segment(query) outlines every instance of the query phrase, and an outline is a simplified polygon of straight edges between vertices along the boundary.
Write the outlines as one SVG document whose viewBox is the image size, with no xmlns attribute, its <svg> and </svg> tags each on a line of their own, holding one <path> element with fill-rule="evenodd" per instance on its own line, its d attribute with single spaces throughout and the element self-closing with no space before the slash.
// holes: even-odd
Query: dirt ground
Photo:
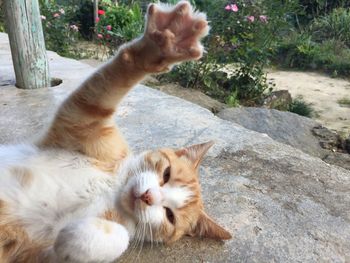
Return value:
<svg viewBox="0 0 350 263">
<path fill-rule="evenodd" d="M 286 89 L 291 93 L 293 98 L 300 96 L 308 103 L 310 103 L 316 114 L 315 119 L 328 128 L 336 130 L 346 136 L 350 134 L 350 105 L 342 105 L 338 103 L 338 100 L 345 98 L 350 99 L 350 81 L 345 79 L 333 78 L 317 73 L 289 71 L 276 71 L 274 72 L 268 73 L 268 78 L 274 81 L 276 85 L 276 89 Z"/>
<path fill-rule="evenodd" d="M 328 128 L 338 131 L 344 136 L 350 136 L 350 105 L 341 105 L 337 101 L 344 98 L 350 99 L 350 81 L 337 78 L 332 78 L 328 76 L 317 73 L 308 72 L 286 71 L 278 71 L 268 72 L 268 79 L 273 81 L 276 85 L 276 90 L 280 90 L 287 89 L 291 93 L 293 98 L 301 96 L 305 102 L 310 103 L 316 114 L 313 118 Z M 212 110 L 214 112 L 221 109 L 224 105 L 218 102 L 214 103 L 214 99 L 209 98 L 203 93 L 201 97 L 197 94 L 202 92 L 194 90 L 194 96 L 189 96 L 189 91 L 176 85 L 150 85 L 146 82 L 149 86 L 153 86 L 158 89 L 166 93 L 186 99 Z M 85 59 L 81 61 L 95 67 L 99 66 L 102 62 L 92 59 Z M 196 98 L 200 98 L 197 103 Z"/>
</svg>

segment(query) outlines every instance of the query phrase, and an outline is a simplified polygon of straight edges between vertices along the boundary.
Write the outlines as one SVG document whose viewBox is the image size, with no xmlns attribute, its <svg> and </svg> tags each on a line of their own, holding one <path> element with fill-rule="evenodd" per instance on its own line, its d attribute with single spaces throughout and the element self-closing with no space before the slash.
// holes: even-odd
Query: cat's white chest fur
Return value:
<svg viewBox="0 0 350 263">
<path fill-rule="evenodd" d="M 62 227 L 72 220 L 90 216 L 98 216 L 113 205 L 118 187 L 116 177 L 104 173 L 91 166 L 85 157 L 78 154 L 65 151 L 52 150 L 40 151 L 33 146 L 25 145 L 17 146 L 0 146 L 0 200 L 4 201 L 14 219 L 19 220 L 23 223 L 29 235 L 36 239 L 54 239 Z"/>
</svg>

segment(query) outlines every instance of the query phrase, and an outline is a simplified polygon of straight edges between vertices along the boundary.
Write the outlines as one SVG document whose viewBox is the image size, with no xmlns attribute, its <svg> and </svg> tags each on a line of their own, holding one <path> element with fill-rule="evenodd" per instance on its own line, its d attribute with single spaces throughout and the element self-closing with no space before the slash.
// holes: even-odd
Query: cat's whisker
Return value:
<svg viewBox="0 0 350 263">
<path fill-rule="evenodd" d="M 143 233 L 141 241 L 141 243 L 138 255 L 137 256 L 136 260 L 138 260 L 143 248 L 145 235 L 146 225 L 146 223 L 143 223 L 142 227 L 143 231 L 142 231 Z"/>
<path fill-rule="evenodd" d="M 134 252 L 136 252 L 136 249 L 139 243 L 141 234 L 140 226 L 140 222 L 139 221 L 136 225 L 135 229 L 135 233 L 134 238 L 130 247 L 129 253 L 127 257 L 125 258 L 125 262 L 129 262 L 129 259 L 134 257 L 133 256 Z"/>
<path fill-rule="evenodd" d="M 135 262 L 133 261 L 137 260 L 136 250 L 140 243 L 141 239 L 142 230 L 140 229 L 142 229 L 141 225 L 141 221 L 140 220 L 137 224 L 137 229 L 136 231 L 137 235 L 135 235 L 135 242 L 132 250 L 130 254 L 131 258 L 130 262 Z"/>
<path fill-rule="evenodd" d="M 153 248 L 153 238 L 152 231 L 152 227 L 150 223 L 148 223 L 149 227 L 150 235 L 151 249 Z"/>
</svg>

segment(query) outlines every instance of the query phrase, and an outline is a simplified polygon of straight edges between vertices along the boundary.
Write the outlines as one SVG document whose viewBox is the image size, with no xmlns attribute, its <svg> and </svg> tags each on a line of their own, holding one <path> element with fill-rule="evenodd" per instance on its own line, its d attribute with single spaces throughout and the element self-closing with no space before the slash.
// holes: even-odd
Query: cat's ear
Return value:
<svg viewBox="0 0 350 263">
<path fill-rule="evenodd" d="M 184 156 L 192 162 L 195 168 L 197 168 L 202 160 L 204 156 L 214 143 L 214 141 L 210 141 L 208 142 L 194 145 L 190 146 L 180 149 L 175 152 L 178 157 L 180 157 Z"/>
<path fill-rule="evenodd" d="M 209 217 L 206 213 L 202 212 L 201 211 L 201 215 L 200 215 L 196 226 L 191 234 L 193 236 L 210 238 L 218 240 L 227 240 L 232 238 L 232 235 L 226 230 L 222 227 L 215 223 L 213 219 Z"/>
</svg>

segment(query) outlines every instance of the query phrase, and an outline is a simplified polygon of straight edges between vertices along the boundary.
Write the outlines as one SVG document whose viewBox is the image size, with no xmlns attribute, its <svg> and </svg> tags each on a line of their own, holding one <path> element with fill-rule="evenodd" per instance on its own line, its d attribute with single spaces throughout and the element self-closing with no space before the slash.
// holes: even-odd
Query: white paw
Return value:
<svg viewBox="0 0 350 263">
<path fill-rule="evenodd" d="M 54 249 L 61 262 L 74 262 L 78 263 L 83 262 L 111 262 L 118 258 L 127 249 L 129 242 L 129 235 L 126 229 L 122 225 L 102 219 L 96 218 L 87 218 L 85 219 L 75 221 L 69 224 L 59 232 L 54 245 Z"/>
</svg>

